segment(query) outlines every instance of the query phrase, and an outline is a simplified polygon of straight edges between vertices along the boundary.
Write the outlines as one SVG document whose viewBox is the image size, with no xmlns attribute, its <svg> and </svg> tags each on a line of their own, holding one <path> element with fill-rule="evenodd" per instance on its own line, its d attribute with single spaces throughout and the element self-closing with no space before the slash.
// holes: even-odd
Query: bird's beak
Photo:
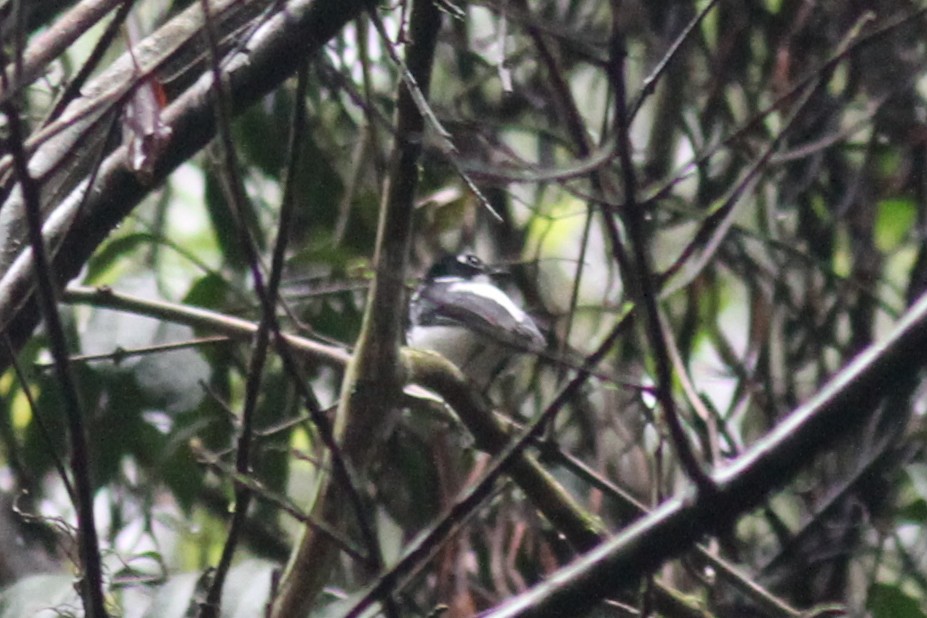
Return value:
<svg viewBox="0 0 927 618">
<path fill-rule="evenodd" d="M 492 277 L 501 276 L 505 277 L 511 275 L 511 270 L 506 266 L 495 266 L 491 268 L 487 268 L 486 274 Z"/>
</svg>

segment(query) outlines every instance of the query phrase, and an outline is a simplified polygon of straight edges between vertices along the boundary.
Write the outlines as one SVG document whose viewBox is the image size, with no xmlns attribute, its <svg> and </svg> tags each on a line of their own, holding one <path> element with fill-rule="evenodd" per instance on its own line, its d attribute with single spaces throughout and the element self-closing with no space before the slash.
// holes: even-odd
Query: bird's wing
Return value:
<svg viewBox="0 0 927 618">
<path fill-rule="evenodd" d="M 489 338 L 521 348 L 536 349 L 544 346 L 544 339 L 531 317 L 523 311 L 502 291 L 485 285 L 457 281 L 430 286 L 420 294 L 421 311 L 418 318 L 422 324 L 456 325 L 468 328 Z"/>
</svg>

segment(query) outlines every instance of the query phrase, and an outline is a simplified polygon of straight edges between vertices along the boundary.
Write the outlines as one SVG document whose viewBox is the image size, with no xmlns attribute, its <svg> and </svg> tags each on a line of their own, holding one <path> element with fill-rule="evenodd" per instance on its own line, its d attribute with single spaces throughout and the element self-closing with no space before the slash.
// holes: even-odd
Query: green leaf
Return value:
<svg viewBox="0 0 927 618">
<path fill-rule="evenodd" d="M 892 585 L 877 583 L 870 588 L 867 606 L 871 613 L 872 618 L 925 618 L 925 614 L 918 601 L 902 591 L 900 587 Z"/>
<path fill-rule="evenodd" d="M 191 512 L 203 490 L 204 467 L 197 463 L 186 442 L 180 443 L 176 438 L 168 442 L 160 453 L 160 464 L 159 477 L 169 489 L 180 506 L 187 514 Z"/>
<path fill-rule="evenodd" d="M 291 113 L 293 96 L 282 90 L 267 97 L 264 105 L 255 105 L 250 107 L 236 119 L 233 129 L 236 144 L 243 161 L 257 166 L 262 172 L 274 176 L 279 175 L 285 162 L 287 135 Z"/>
<path fill-rule="evenodd" d="M 878 249 L 884 252 L 888 252 L 897 248 L 908 236 L 914 226 L 917 209 L 915 203 L 910 198 L 892 198 L 881 200 L 878 204 L 878 209 L 875 230 L 875 242 Z"/>
<path fill-rule="evenodd" d="M 124 268 L 126 264 L 125 260 L 140 247 L 157 241 L 151 234 L 144 232 L 139 232 L 113 238 L 102 247 L 88 262 L 88 270 L 86 280 L 87 285 L 100 285 L 114 279 L 119 269 Z"/>
<path fill-rule="evenodd" d="M 910 482 L 917 495 L 922 499 L 927 500 L 927 464 L 914 462 L 905 466 L 905 471 Z"/>
<path fill-rule="evenodd" d="M 240 238 L 235 219 L 232 214 L 231 206 L 227 204 L 221 185 L 221 181 L 214 172 L 206 173 L 205 200 L 209 216 L 219 247 L 229 266 L 235 269 L 244 270 L 247 264 L 245 251 L 240 242 Z M 243 214 L 243 218 L 252 229 L 258 229 L 255 223 L 259 220 L 249 201 L 246 205 L 250 209 Z M 259 243 L 261 238 L 255 238 Z"/>
<path fill-rule="evenodd" d="M 220 309 L 225 306 L 229 293 L 232 289 L 228 282 L 218 275 L 210 273 L 196 280 L 183 299 L 183 303 L 187 305 L 192 305 L 205 308 Z"/>
</svg>

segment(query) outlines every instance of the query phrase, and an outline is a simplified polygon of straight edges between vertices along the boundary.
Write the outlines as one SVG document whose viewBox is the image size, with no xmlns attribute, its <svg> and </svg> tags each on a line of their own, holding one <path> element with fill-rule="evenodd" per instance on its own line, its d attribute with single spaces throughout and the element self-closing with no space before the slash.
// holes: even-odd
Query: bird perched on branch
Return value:
<svg viewBox="0 0 927 618">
<path fill-rule="evenodd" d="M 447 255 L 432 266 L 413 295 L 410 304 L 407 338 L 409 346 L 437 352 L 455 364 L 476 384 L 485 387 L 518 355 L 530 352 L 539 352 L 544 349 L 545 340 L 534 320 L 507 294 L 492 281 L 490 269 L 477 257 L 471 254 Z"/>
</svg>

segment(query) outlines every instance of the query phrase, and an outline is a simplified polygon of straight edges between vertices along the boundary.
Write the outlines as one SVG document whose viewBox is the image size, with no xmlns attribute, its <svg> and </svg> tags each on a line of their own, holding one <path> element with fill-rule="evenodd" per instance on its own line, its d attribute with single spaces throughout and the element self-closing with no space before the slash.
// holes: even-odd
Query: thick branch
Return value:
<svg viewBox="0 0 927 618">
<path fill-rule="evenodd" d="M 404 275 L 411 242 L 411 225 L 425 122 L 420 104 L 426 105 L 433 59 L 441 17 L 439 10 L 430 0 L 418 0 L 413 5 L 409 27 L 411 38 L 406 57 L 410 80 L 400 83 L 397 105 L 397 127 L 380 215 L 374 260 L 375 270 L 356 351 L 348 367 L 336 420 L 336 437 L 340 440 L 343 453 L 358 475 L 363 478 L 399 395 L 401 383 L 399 356 L 405 305 Z M 276 618 L 305 615 L 327 578 L 339 550 L 329 540 L 307 527 L 280 584 L 280 593 L 273 606 L 272 615 Z M 314 519 L 345 526 L 346 491 L 330 476 L 323 479 L 312 512 Z M 388 614 L 396 613 L 387 594 L 385 607 Z"/>
<path fill-rule="evenodd" d="M 884 342 L 871 346 L 835 377 L 809 402 L 797 409 L 770 433 L 725 469 L 712 476 L 717 491 L 707 499 L 698 499 L 692 489 L 669 501 L 621 534 L 607 541 L 529 591 L 512 599 L 489 615 L 493 617 L 558 615 L 563 611 L 576 616 L 589 610 L 613 591 L 656 569 L 664 561 L 685 551 L 704 536 L 729 527 L 741 516 L 760 505 L 770 492 L 793 479 L 816 455 L 824 453 L 839 440 L 849 438 L 869 420 L 874 409 L 894 387 L 916 376 L 927 361 L 923 354 L 927 341 L 927 295 L 923 295 Z"/>
<path fill-rule="evenodd" d="M 0 86 L 0 101 L 5 102 L 27 85 L 35 81 L 50 62 L 61 54 L 82 35 L 124 0 L 92 0 L 88 2 L 80 2 L 46 31 L 37 37 L 24 52 L 21 71 L 18 75 L 11 67 L 6 67 L 6 75 L 15 76 L 16 81 L 8 87 Z"/>
<path fill-rule="evenodd" d="M 53 265 L 59 281 L 64 282 L 76 276 L 88 258 L 114 227 L 159 183 L 177 167 L 205 146 L 215 136 L 215 123 L 212 104 L 211 79 L 200 79 L 164 111 L 163 119 L 172 129 L 175 136 L 154 168 L 151 183 L 146 183 L 129 170 L 126 148 L 122 147 L 111 154 L 103 164 L 93 191 L 86 193 L 86 182 L 77 186 L 47 218 L 43 229 L 47 246 L 55 250 Z M 350 20 L 359 15 L 364 3 L 360 0 L 292 0 L 284 10 L 270 18 L 252 37 L 246 54 L 225 66 L 234 110 L 239 112 L 279 85 L 294 72 L 302 59 L 316 52 Z M 29 337 L 37 322 L 34 300 L 32 256 L 22 251 L 0 279 L 0 329 L 9 332 L 14 345 L 18 347 Z M 8 364 L 7 358 L 0 358 L 0 369 Z"/>
</svg>

